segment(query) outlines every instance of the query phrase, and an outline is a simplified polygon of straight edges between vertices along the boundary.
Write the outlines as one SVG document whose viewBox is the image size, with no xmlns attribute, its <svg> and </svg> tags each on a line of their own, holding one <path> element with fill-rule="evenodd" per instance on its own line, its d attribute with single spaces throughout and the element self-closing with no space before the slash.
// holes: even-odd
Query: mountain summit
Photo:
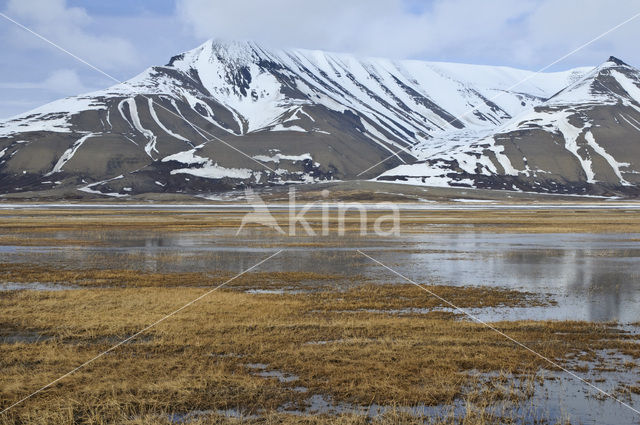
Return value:
<svg viewBox="0 0 640 425">
<path fill-rule="evenodd" d="M 68 188 L 91 194 L 124 197 L 139 193 L 158 192 L 203 194 L 244 187 L 366 178 L 428 185 L 478 187 L 563 193 L 633 193 L 637 184 L 640 96 L 637 70 L 614 58 L 597 68 L 580 68 L 562 72 L 538 73 L 504 67 L 358 57 L 352 55 L 297 49 L 271 49 L 256 43 L 210 40 L 194 49 L 172 57 L 165 66 L 152 67 L 128 81 L 100 91 L 56 101 L 0 123 L 0 193 Z"/>
<path fill-rule="evenodd" d="M 630 66 L 621 60 L 613 56 L 610 56 L 607 62 L 611 62 L 617 65 L 624 66 Z"/>
</svg>

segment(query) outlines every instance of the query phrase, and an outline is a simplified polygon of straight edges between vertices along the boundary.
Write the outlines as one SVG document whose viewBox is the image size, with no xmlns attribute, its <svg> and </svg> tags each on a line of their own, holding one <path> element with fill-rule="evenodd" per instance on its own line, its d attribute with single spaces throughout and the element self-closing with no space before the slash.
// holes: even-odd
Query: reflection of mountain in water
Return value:
<svg viewBox="0 0 640 425">
<path fill-rule="evenodd" d="M 538 292 L 557 294 L 564 298 L 576 319 L 603 321 L 613 320 L 634 321 L 640 316 L 640 281 L 635 264 L 640 255 L 640 250 L 621 239 L 619 235 L 565 235 L 561 234 L 545 235 L 492 235 L 459 233 L 451 235 L 431 235 L 432 242 L 445 252 L 412 254 L 410 261 L 416 269 L 415 263 L 423 264 L 422 274 L 426 268 L 445 284 L 464 285 L 489 285 L 523 289 Z"/>
<path fill-rule="evenodd" d="M 396 240 L 354 236 L 334 239 L 327 238 L 283 237 L 269 230 L 250 228 L 233 238 L 236 228 L 213 228 L 206 231 L 190 232 L 131 232 L 110 230 L 106 232 L 58 232 L 55 237 L 82 238 L 101 242 L 99 246 L 81 246 L 68 249 L 33 247 L 10 250 L 3 254 L 7 261 L 15 261 L 64 264 L 68 267 L 134 269 L 155 272 L 208 272 L 214 278 L 219 271 L 236 273 L 250 267 L 282 247 L 288 248 L 282 254 L 260 267 L 260 271 L 296 271 L 359 276 L 385 283 L 402 281 L 354 251 L 358 247 L 417 282 L 431 284 L 500 286 L 554 295 L 565 318 L 604 321 L 610 320 L 637 321 L 640 316 L 640 276 L 637 271 L 637 263 L 640 253 L 636 243 L 623 240 L 635 235 L 561 234 L 538 235 L 461 233 L 404 236 Z M 331 242 L 325 246 L 312 245 L 319 242 Z M 336 280 L 335 285 L 346 285 L 344 281 Z"/>
</svg>

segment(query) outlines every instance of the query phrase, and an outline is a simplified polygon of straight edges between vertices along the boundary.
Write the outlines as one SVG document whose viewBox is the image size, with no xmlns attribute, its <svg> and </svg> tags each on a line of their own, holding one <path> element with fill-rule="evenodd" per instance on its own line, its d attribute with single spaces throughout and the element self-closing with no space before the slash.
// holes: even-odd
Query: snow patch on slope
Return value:
<svg viewBox="0 0 640 425">
<path fill-rule="evenodd" d="M 93 133 L 89 133 L 76 141 L 70 148 L 66 150 L 49 173 L 45 174 L 45 177 L 49 176 L 55 173 L 62 171 L 62 167 L 74 156 L 77 151 L 87 139 L 96 135 Z"/>
<path fill-rule="evenodd" d="M 152 117 L 158 126 L 170 136 L 183 141 L 190 143 L 188 139 L 172 131 L 165 127 L 158 117 L 153 105 L 153 98 L 148 98 L 149 111 Z"/>
<path fill-rule="evenodd" d="M 144 128 L 139 117 L 136 103 L 135 98 L 129 98 L 125 100 L 125 101 L 129 107 L 129 111 L 134 128 L 141 133 L 144 137 L 148 139 L 148 142 L 145 146 L 145 151 L 149 157 L 153 159 L 152 153 L 154 152 L 158 153 L 156 146 L 157 138 L 151 130 Z"/>
<path fill-rule="evenodd" d="M 45 131 L 66 133 L 71 132 L 71 123 L 70 119 L 74 115 L 87 110 L 101 110 L 106 109 L 106 105 L 89 97 L 80 96 L 62 99 L 49 103 L 25 113 L 20 114 L 0 123 L 0 137 L 18 133 L 41 131 Z"/>
<path fill-rule="evenodd" d="M 592 166 L 592 162 L 591 158 L 581 155 L 579 151 L 580 148 L 577 143 L 577 140 L 583 131 L 590 127 L 587 123 L 583 128 L 575 127 L 569 123 L 570 114 L 565 113 L 560 116 L 559 117 L 557 112 L 556 128 L 562 135 L 565 141 L 565 148 L 577 158 L 587 178 L 587 183 L 596 183 L 595 176 Z"/>
<path fill-rule="evenodd" d="M 288 127 L 285 127 L 285 126 L 281 124 L 277 124 L 270 129 L 270 131 L 276 132 L 280 131 L 281 132 L 285 131 L 294 132 L 298 132 L 307 133 L 307 130 L 298 126 L 293 125 Z"/>
<path fill-rule="evenodd" d="M 124 178 L 123 174 L 119 176 L 90 184 L 83 187 L 78 188 L 78 190 L 87 193 L 96 194 L 113 197 L 128 197 L 128 194 L 123 194 L 112 192 L 107 193 L 94 189 L 94 187 L 113 181 L 118 180 Z"/>
<path fill-rule="evenodd" d="M 169 173 L 173 175 L 178 174 L 188 174 L 199 177 L 215 179 L 229 178 L 242 179 L 248 179 L 253 175 L 253 171 L 245 168 L 226 168 L 218 165 L 210 159 L 201 157 L 195 154 L 197 147 L 188 151 L 180 152 L 163 158 L 161 162 L 176 161 L 188 165 L 198 165 L 198 167 L 190 168 L 186 168 L 174 169 Z"/>
<path fill-rule="evenodd" d="M 252 175 L 252 170 L 243 168 L 226 168 L 213 163 L 209 160 L 204 166 L 197 168 L 185 168 L 173 170 L 169 173 L 173 175 L 178 174 L 187 174 L 199 177 L 214 179 L 230 178 L 239 179 L 249 179 Z"/>
<path fill-rule="evenodd" d="M 306 153 L 299 155 L 285 155 L 280 153 L 276 153 L 276 154 L 272 156 L 260 155 L 256 155 L 252 157 L 252 158 L 262 162 L 271 162 L 278 163 L 283 160 L 288 160 L 294 162 L 308 160 L 312 160 L 312 157 L 310 153 Z"/>
<path fill-rule="evenodd" d="M 619 162 L 611 155 L 604 150 L 596 141 L 591 131 L 587 131 L 584 137 L 587 142 L 594 150 L 596 152 L 606 160 L 611 167 L 618 178 L 621 185 L 626 186 L 631 186 L 631 184 L 623 178 L 621 171 L 621 167 L 628 167 L 630 163 Z"/>
</svg>

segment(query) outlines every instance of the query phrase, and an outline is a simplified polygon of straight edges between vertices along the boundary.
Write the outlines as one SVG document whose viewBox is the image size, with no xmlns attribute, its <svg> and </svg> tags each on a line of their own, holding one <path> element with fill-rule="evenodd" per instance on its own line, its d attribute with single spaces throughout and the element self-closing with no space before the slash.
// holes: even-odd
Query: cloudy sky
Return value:
<svg viewBox="0 0 640 425">
<path fill-rule="evenodd" d="M 165 64 L 171 56 L 194 47 L 209 38 L 256 40 L 274 47 L 299 47 L 387 57 L 502 65 L 537 70 L 640 12 L 640 1 L 633 0 L 484 0 L 207 0 L 0 0 L 0 11 L 117 78 L 125 81 L 150 65 Z M 9 117 L 55 99 L 108 86 L 113 82 L 0 16 L 0 117 Z M 640 49 L 636 48 L 640 36 L 640 17 L 553 66 L 555 70 L 587 65 L 598 65 L 612 54 L 635 66 L 640 66 Z"/>
</svg>

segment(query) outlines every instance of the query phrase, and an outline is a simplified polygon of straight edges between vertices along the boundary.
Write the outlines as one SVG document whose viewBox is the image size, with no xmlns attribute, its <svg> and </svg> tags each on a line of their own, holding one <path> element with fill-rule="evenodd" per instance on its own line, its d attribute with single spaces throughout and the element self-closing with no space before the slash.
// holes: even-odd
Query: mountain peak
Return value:
<svg viewBox="0 0 640 425">
<path fill-rule="evenodd" d="M 617 103 L 616 93 L 610 89 L 606 88 L 604 92 L 602 91 L 603 83 L 601 80 L 610 78 L 612 70 L 625 73 L 625 74 L 636 70 L 635 69 L 616 57 L 610 56 L 607 60 L 584 75 L 545 101 L 547 105 L 589 104 L 605 103 L 612 100 Z M 619 67 L 623 67 L 626 69 L 615 69 Z"/>
<path fill-rule="evenodd" d="M 257 46 L 257 43 L 247 40 L 233 40 L 217 38 L 213 38 L 206 41 L 202 46 L 206 46 L 214 51 L 244 51 L 252 49 Z"/>
<path fill-rule="evenodd" d="M 614 63 L 614 64 L 622 66 L 630 66 L 621 60 L 613 56 L 610 56 L 607 61 L 608 62 Z"/>
<path fill-rule="evenodd" d="M 213 38 L 206 41 L 199 46 L 193 49 L 172 57 L 167 66 L 175 66 L 181 68 L 193 66 L 194 62 L 201 60 L 208 61 L 216 60 L 228 63 L 243 64 L 250 63 L 263 56 L 265 51 L 264 47 L 252 41 L 244 40 L 235 40 L 217 39 Z"/>
</svg>

